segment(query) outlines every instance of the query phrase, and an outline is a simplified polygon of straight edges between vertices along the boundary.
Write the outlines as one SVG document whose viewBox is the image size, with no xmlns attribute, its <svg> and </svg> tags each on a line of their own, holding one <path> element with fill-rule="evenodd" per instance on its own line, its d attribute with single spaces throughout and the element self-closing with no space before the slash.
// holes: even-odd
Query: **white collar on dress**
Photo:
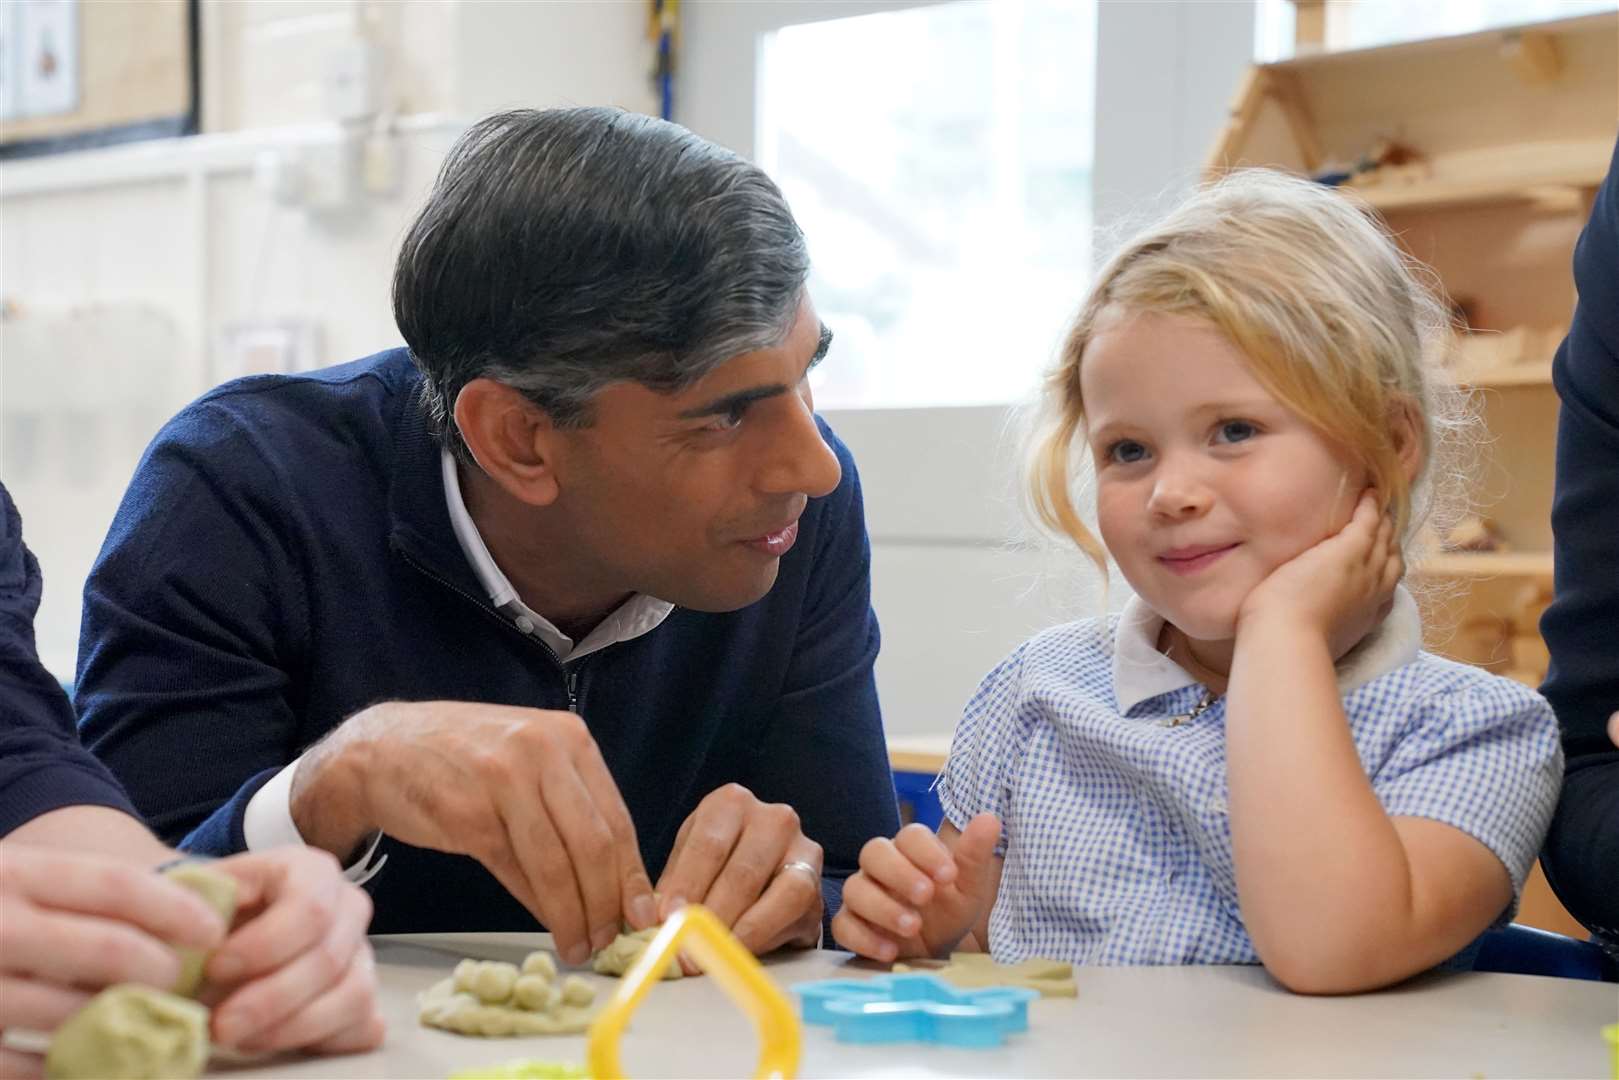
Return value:
<svg viewBox="0 0 1619 1080">
<path fill-rule="evenodd" d="M 656 628 L 673 610 L 674 604 L 643 594 L 634 594 L 610 614 L 577 644 L 550 621 L 524 604 L 506 576 L 496 564 L 470 516 L 461 492 L 455 458 L 447 448 L 441 451 L 441 467 L 448 511 L 460 547 L 490 598 L 491 603 L 525 632 L 539 637 L 564 661 L 578 658 L 616 643 L 638 637 Z"/>
<path fill-rule="evenodd" d="M 1116 630 L 1112 678 L 1121 715 L 1145 700 L 1199 682 L 1158 649 L 1156 643 L 1165 620 L 1138 597 L 1132 596 L 1123 610 Z M 1414 598 L 1403 586 L 1397 587 L 1391 614 L 1337 663 L 1337 679 L 1341 694 L 1345 695 L 1377 677 L 1415 660 L 1421 648 L 1421 620 Z"/>
</svg>

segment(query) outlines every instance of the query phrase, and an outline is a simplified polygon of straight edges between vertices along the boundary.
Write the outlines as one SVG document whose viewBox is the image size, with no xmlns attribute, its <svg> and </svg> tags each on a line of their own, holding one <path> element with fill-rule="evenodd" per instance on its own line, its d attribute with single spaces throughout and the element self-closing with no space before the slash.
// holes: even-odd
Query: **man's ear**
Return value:
<svg viewBox="0 0 1619 1080">
<path fill-rule="evenodd" d="M 546 412 L 515 389 L 486 377 L 469 381 L 458 394 L 452 415 L 462 438 L 483 471 L 513 497 L 533 506 L 547 506 L 555 501 L 560 491 L 554 466 L 559 433 Z"/>
<path fill-rule="evenodd" d="M 1395 448 L 1408 484 L 1413 484 L 1424 463 L 1425 445 L 1425 427 L 1421 413 L 1415 401 L 1402 395 L 1391 402 L 1389 420 Z"/>
</svg>

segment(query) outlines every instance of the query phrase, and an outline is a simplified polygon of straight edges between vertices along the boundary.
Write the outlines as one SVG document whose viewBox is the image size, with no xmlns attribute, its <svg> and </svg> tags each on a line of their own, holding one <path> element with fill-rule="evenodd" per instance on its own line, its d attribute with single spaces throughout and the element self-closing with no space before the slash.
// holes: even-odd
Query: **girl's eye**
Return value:
<svg viewBox="0 0 1619 1080">
<path fill-rule="evenodd" d="M 1218 438 L 1222 441 L 1234 443 L 1245 441 L 1258 433 L 1257 428 L 1250 422 L 1239 420 L 1229 420 L 1221 423 L 1218 430 Z"/>
<path fill-rule="evenodd" d="M 1108 461 L 1118 464 L 1130 464 L 1143 460 L 1146 455 L 1146 450 L 1140 443 L 1129 440 L 1121 440 L 1108 447 L 1106 455 Z"/>
</svg>

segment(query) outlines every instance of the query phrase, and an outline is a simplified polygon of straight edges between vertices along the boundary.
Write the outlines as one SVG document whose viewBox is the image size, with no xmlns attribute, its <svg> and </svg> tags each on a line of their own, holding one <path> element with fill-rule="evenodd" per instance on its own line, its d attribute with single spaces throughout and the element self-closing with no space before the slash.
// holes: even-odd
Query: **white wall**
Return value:
<svg viewBox="0 0 1619 1080">
<path fill-rule="evenodd" d="M 204 0 L 205 128 L 216 135 L 0 167 L 0 293 L 22 313 L 4 325 L 6 351 L 0 354 L 0 471 L 25 513 L 28 538 L 46 566 L 46 595 L 39 628 L 42 653 L 54 672 L 72 676 L 80 586 L 139 448 L 160 420 L 208 386 L 219 367 L 211 342 L 221 326 L 246 319 L 298 319 L 319 324 L 321 363 L 348 359 L 398 341 L 387 305 L 387 280 L 397 239 L 459 121 L 499 106 L 602 102 L 650 108 L 642 3 L 517 3 L 504 0 Z M 849 411 L 829 416 L 860 462 L 874 547 L 874 599 L 885 634 L 878 675 L 891 733 L 947 732 L 979 676 L 1037 627 L 1098 609 L 1094 574 L 1076 553 L 1027 547 L 1014 486 L 1016 453 L 1005 408 Z M 1251 49 L 1253 9 L 1246 3 L 1109 3 L 1100 6 L 1095 218 L 1104 228 L 1155 195 L 1185 187 L 1212 141 Z M 378 44 L 387 59 L 386 106 L 406 117 L 395 137 L 398 181 L 391 194 L 363 196 L 352 213 L 330 216 L 273 204 L 254 183 L 254 164 L 264 150 L 319 156 L 341 130 L 326 118 L 321 83 L 326 58 L 359 36 Z M 912 6 L 863 0 L 736 2 L 685 3 L 676 117 L 701 134 L 750 154 L 755 141 L 754 73 L 761 35 L 781 25 Z M 120 398 L 103 394 L 92 409 L 75 407 L 70 387 L 108 382 L 113 363 L 142 370 L 140 408 L 117 415 Z M 100 429 L 96 467 L 86 474 L 80 458 L 55 453 L 92 428 Z M 129 324 L 148 328 L 144 354 L 93 343 Z"/>
<path fill-rule="evenodd" d="M 202 9 L 204 131 L 202 136 L 6 163 L 0 167 L 0 292 L 11 312 L 0 328 L 0 473 L 23 511 L 28 542 L 42 560 L 46 588 L 36 627 L 41 655 L 54 674 L 71 679 L 76 655 L 80 589 L 141 450 L 163 420 L 231 371 L 218 345 L 218 334 L 233 323 L 292 321 L 318 329 L 308 366 L 344 361 L 398 343 L 387 292 L 396 243 L 463 120 L 502 106 L 599 102 L 644 108 L 649 102 L 644 10 L 640 4 L 508 3 L 491 0 L 205 0 Z M 393 176 L 382 192 L 357 191 L 342 213 L 281 204 L 266 195 L 254 173 L 270 154 L 320 187 L 338 146 L 364 138 L 373 123 L 339 124 L 329 116 L 324 80 L 333 56 L 364 39 L 385 57 L 379 149 Z"/>
<path fill-rule="evenodd" d="M 375 43 L 388 60 L 384 94 L 392 111 L 403 115 L 448 110 L 454 101 L 454 50 L 459 20 L 455 0 L 204 0 L 201 6 L 203 130 L 210 132 L 247 130 L 326 119 L 323 77 L 337 50 L 361 38 Z"/>
</svg>

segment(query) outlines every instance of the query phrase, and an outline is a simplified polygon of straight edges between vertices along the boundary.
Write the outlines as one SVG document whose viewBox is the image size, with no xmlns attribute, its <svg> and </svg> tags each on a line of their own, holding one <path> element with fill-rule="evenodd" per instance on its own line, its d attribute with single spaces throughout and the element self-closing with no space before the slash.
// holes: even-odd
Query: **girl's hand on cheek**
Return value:
<svg viewBox="0 0 1619 1080">
<path fill-rule="evenodd" d="M 1273 622 L 1283 623 L 1290 632 L 1318 633 L 1325 638 L 1335 660 L 1348 651 L 1386 615 L 1392 604 L 1393 592 L 1405 569 L 1391 518 L 1380 510 L 1377 494 L 1367 489 L 1344 528 L 1280 566 L 1248 594 L 1238 614 L 1237 629 L 1239 641 L 1245 629 Z"/>
</svg>

